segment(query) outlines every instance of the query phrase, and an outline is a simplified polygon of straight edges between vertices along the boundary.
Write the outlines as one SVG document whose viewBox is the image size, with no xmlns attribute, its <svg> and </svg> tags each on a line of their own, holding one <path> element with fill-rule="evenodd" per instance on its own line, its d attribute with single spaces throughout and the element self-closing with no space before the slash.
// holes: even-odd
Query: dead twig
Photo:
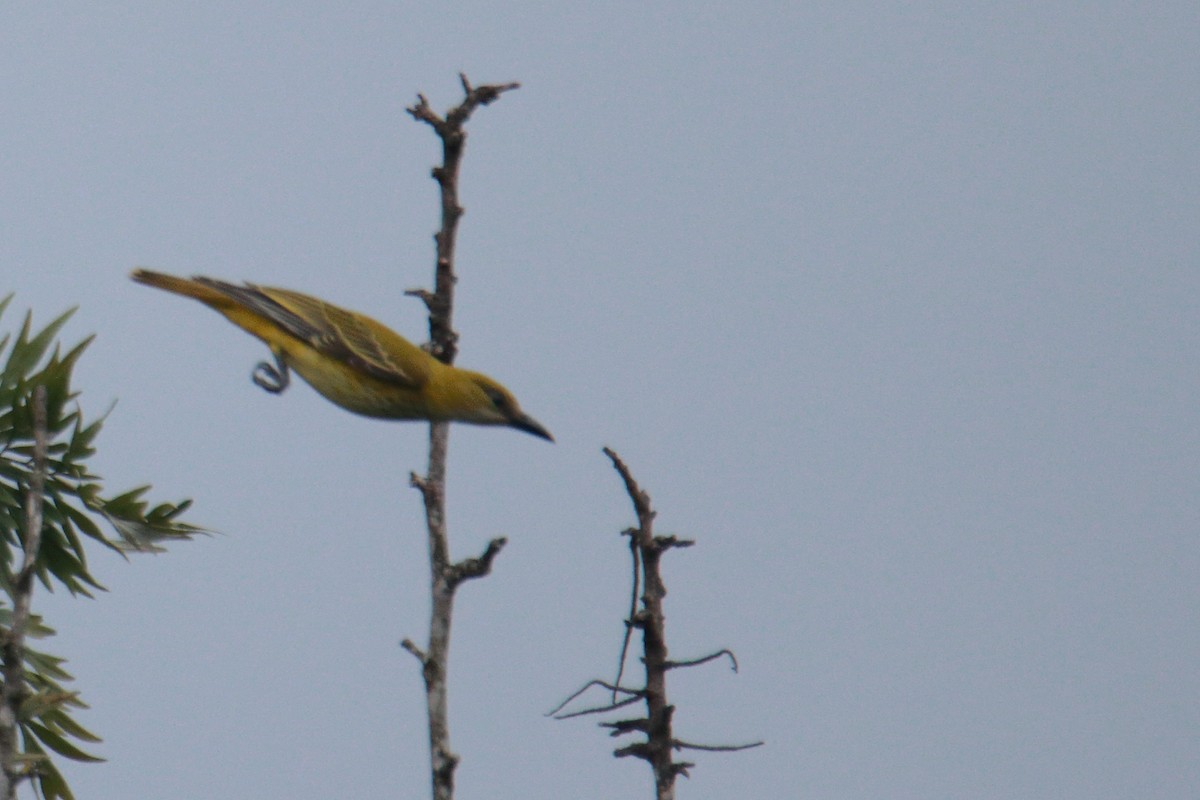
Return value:
<svg viewBox="0 0 1200 800">
<path fill-rule="evenodd" d="M 493 561 L 507 543 L 507 538 L 499 537 L 491 540 L 481 556 L 462 560 L 450 567 L 447 578 L 453 586 L 457 586 L 461 582 L 482 577 L 490 573 Z"/>
<path fill-rule="evenodd" d="M 440 187 L 441 223 L 439 231 L 435 234 L 436 256 L 435 286 L 433 293 L 420 289 L 409 289 L 406 294 L 420 298 L 429 310 L 431 353 L 445 363 L 453 363 L 456 356 L 458 335 L 452 328 L 453 293 L 455 283 L 454 260 L 457 225 L 465 209 L 459 204 L 458 177 L 467 133 L 463 126 L 478 107 L 492 103 L 503 93 L 518 88 L 518 83 L 472 86 L 465 74 L 459 73 L 465 96 L 463 101 L 442 116 L 435 112 L 424 95 L 418 93 L 418 102 L 406 109 L 415 120 L 429 124 L 441 140 L 443 148 L 442 163 L 431 170 L 431 174 Z"/>
<path fill-rule="evenodd" d="M 722 649 L 706 656 L 691 660 L 681 661 L 668 661 L 665 665 L 667 669 L 683 668 L 701 665 L 724 655 L 730 659 L 732 672 L 738 672 L 738 664 L 735 656 L 733 652 L 727 649 Z"/>
<path fill-rule="evenodd" d="M 672 723 L 675 707 L 667 702 L 666 673 L 673 669 L 700 665 L 727 655 L 735 673 L 738 664 L 732 651 L 723 649 L 696 659 L 672 662 L 667 656 L 663 600 L 667 593 L 659 567 L 662 554 L 672 549 L 691 547 L 695 541 L 671 535 L 657 536 L 653 533 L 654 511 L 648 494 L 639 487 L 631 472 L 615 451 L 606 447 L 604 451 L 623 480 L 637 519 L 637 525 L 621 533 L 629 537 L 632 566 L 631 608 L 625 623 L 626 630 L 622 641 L 617 680 L 611 684 L 597 680 L 590 681 L 547 714 L 559 719 L 610 712 L 644 700 L 646 707 L 646 716 L 599 723 L 614 737 L 641 733 L 645 738 L 614 750 L 614 757 L 636 757 L 648 762 L 653 772 L 658 800 L 673 800 L 675 779 L 680 775 L 686 776 L 693 763 L 673 760 L 673 752 L 683 749 L 734 751 L 760 746 L 762 742 L 739 745 L 697 745 L 677 739 L 672 735 Z M 641 631 L 646 685 L 636 689 L 620 686 L 634 628 Z M 562 714 L 567 706 L 595 685 L 612 692 L 612 703 Z M 629 695 L 618 701 L 620 692 Z"/>
<path fill-rule="evenodd" d="M 737 745 L 703 745 L 676 740 L 673 744 L 675 748 L 680 750 L 685 749 L 713 752 L 732 752 L 750 749 L 765 745 L 765 742 L 760 740 L 752 743 Z"/>
</svg>

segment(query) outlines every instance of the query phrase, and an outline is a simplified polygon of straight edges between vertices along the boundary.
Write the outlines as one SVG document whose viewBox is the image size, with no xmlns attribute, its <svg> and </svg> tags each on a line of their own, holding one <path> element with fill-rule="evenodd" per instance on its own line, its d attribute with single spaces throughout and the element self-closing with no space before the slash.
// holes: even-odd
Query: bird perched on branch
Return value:
<svg viewBox="0 0 1200 800">
<path fill-rule="evenodd" d="M 281 393 L 289 384 L 290 370 L 294 370 L 325 398 L 351 412 L 370 417 L 406 420 L 452 421 L 513 427 L 553 442 L 553 437 L 543 426 L 522 411 L 513 395 L 496 381 L 482 374 L 447 365 L 375 320 L 300 293 L 250 284 L 237 285 L 205 277 L 183 278 L 137 268 L 130 274 L 134 281 L 195 299 L 219 312 L 236 325 L 266 343 L 274 356 L 274 363 L 260 362 L 251 374 L 254 383 L 271 393 Z"/>
</svg>

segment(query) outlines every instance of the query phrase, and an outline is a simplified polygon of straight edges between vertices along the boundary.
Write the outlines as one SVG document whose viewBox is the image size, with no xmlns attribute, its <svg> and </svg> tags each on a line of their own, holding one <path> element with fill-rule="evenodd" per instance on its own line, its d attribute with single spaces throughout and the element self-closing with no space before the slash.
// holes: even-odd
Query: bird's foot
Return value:
<svg viewBox="0 0 1200 800">
<path fill-rule="evenodd" d="M 288 366 L 279 356 L 275 354 L 275 364 L 264 361 L 257 364 L 252 372 L 252 381 L 257 385 L 272 394 L 282 393 L 288 386 L 290 382 L 290 372 Z"/>
</svg>

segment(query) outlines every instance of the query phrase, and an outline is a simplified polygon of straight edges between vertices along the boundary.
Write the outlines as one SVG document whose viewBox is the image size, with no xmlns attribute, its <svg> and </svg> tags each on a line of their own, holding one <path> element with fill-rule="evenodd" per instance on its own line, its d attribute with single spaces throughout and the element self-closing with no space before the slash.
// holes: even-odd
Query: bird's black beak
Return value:
<svg viewBox="0 0 1200 800">
<path fill-rule="evenodd" d="M 510 426 L 516 429 L 521 430 L 554 443 L 554 437 L 539 423 L 531 417 L 522 413 L 510 423 Z"/>
</svg>

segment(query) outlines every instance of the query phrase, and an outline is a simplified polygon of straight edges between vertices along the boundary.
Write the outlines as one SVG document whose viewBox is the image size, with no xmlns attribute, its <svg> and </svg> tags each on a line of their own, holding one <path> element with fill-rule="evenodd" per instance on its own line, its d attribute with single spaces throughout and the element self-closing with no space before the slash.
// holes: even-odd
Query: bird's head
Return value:
<svg viewBox="0 0 1200 800">
<path fill-rule="evenodd" d="M 455 418 L 467 422 L 485 425 L 501 425 L 521 430 L 552 442 L 554 438 L 541 424 L 523 412 L 513 394 L 496 381 L 482 374 L 465 370 L 456 370 L 461 380 L 457 390 L 463 394 L 463 406 Z"/>
</svg>

